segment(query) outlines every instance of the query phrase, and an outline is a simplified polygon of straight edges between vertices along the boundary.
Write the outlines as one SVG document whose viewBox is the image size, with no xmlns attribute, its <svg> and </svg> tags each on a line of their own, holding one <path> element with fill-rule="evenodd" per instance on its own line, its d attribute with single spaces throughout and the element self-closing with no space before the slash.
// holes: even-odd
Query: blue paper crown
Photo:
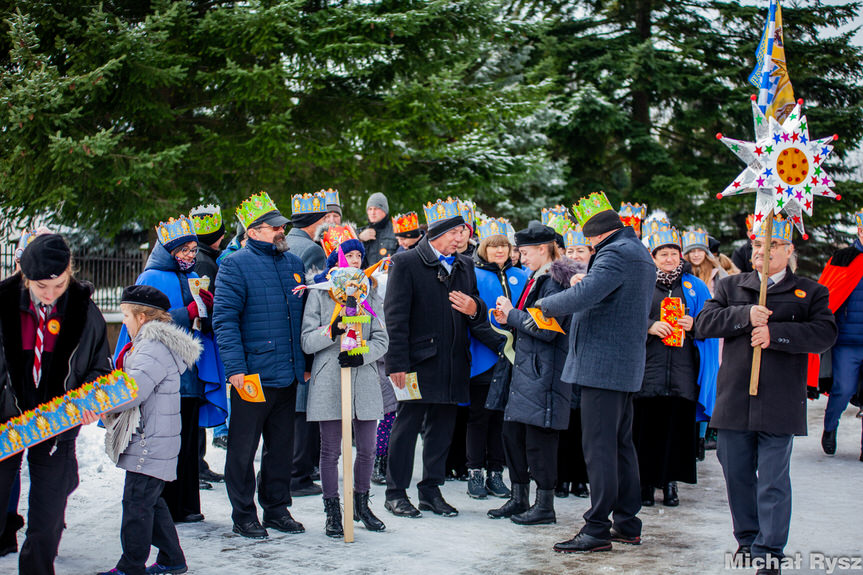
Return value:
<svg viewBox="0 0 863 575">
<path fill-rule="evenodd" d="M 706 231 L 700 228 L 697 229 L 690 229 L 685 232 L 682 238 L 682 246 L 684 251 L 686 251 L 691 247 L 708 247 L 708 235 Z"/>
<path fill-rule="evenodd" d="M 477 229 L 477 234 L 480 241 L 493 236 L 508 236 L 508 231 L 512 226 L 505 218 L 490 218 L 479 225 Z"/>
<path fill-rule="evenodd" d="M 171 218 L 166 222 L 160 222 L 155 228 L 158 240 L 170 253 L 177 247 L 190 241 L 197 241 L 197 237 L 194 231 L 194 224 L 187 216 L 182 215 L 177 218 Z"/>
<path fill-rule="evenodd" d="M 859 227 L 863 227 L 863 211 L 859 211 L 855 213 L 856 223 L 859 229 Z"/>
<path fill-rule="evenodd" d="M 590 245 L 580 228 L 575 228 L 568 230 L 564 236 L 564 244 L 565 248 L 580 246 L 585 246 L 589 247 Z"/>
<path fill-rule="evenodd" d="M 787 219 L 780 217 L 774 217 L 774 220 L 772 228 L 772 239 L 783 241 L 790 244 L 792 240 L 793 224 Z M 765 224 L 761 223 L 758 231 L 755 235 L 755 237 L 764 237 Z"/>
<path fill-rule="evenodd" d="M 467 201 L 459 201 L 459 211 L 463 218 L 466 224 L 473 228 L 475 227 L 474 207 L 473 202 Z"/>
<path fill-rule="evenodd" d="M 330 188 L 326 190 L 320 190 L 324 193 L 327 205 L 340 205 L 339 194 L 338 190 Z"/>
<path fill-rule="evenodd" d="M 643 227 L 645 232 L 648 236 L 652 234 L 657 232 L 662 229 L 672 227 L 666 218 L 654 218 L 644 223 Z"/>
<path fill-rule="evenodd" d="M 430 226 L 435 223 L 459 216 L 461 215 L 460 206 L 460 202 L 458 198 L 453 199 L 449 197 L 445 200 L 438 199 L 434 204 L 430 202 L 424 205 L 423 208 L 428 225 Z"/>
<path fill-rule="evenodd" d="M 667 227 L 662 227 L 648 237 L 648 246 L 651 253 L 663 246 L 670 245 L 674 245 L 680 248 L 681 246 L 681 240 L 678 230 L 673 227 L 669 226 Z"/>
<path fill-rule="evenodd" d="M 313 194 L 296 194 L 292 196 L 292 215 L 322 213 L 326 213 L 327 209 L 327 199 L 324 191 L 320 191 Z"/>
<path fill-rule="evenodd" d="M 552 208 L 542 208 L 541 213 L 541 223 L 544 225 L 548 225 L 550 218 L 555 215 L 559 216 L 565 219 L 568 219 L 567 208 L 561 205 L 558 205 Z"/>
</svg>

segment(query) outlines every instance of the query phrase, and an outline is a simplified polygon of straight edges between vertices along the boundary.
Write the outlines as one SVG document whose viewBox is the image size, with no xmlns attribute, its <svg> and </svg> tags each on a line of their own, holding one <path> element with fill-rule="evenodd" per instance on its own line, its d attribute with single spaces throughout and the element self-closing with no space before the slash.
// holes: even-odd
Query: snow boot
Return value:
<svg viewBox="0 0 863 575">
<path fill-rule="evenodd" d="M 387 465 L 387 455 L 378 455 L 375 459 L 372 476 L 371 479 L 372 483 L 379 485 L 386 485 Z"/>
<path fill-rule="evenodd" d="M 327 536 L 336 538 L 344 535 L 340 505 L 340 501 L 337 496 L 332 498 L 323 498 L 326 515 L 325 532 Z"/>
<path fill-rule="evenodd" d="M 512 516 L 511 521 L 520 525 L 532 525 L 551 524 L 556 523 L 556 517 L 554 509 L 554 489 L 537 489 L 535 503 L 527 511 Z"/>
<path fill-rule="evenodd" d="M 492 509 L 487 512 L 488 517 L 493 519 L 508 518 L 516 514 L 526 512 L 529 507 L 529 484 L 514 484 L 512 486 L 511 497 L 504 505 L 497 509 Z"/>
<path fill-rule="evenodd" d="M 485 499 L 488 494 L 485 484 L 485 480 L 482 469 L 468 469 L 469 477 L 467 484 L 467 494 L 474 499 Z"/>
<path fill-rule="evenodd" d="M 663 506 L 675 507 L 679 505 L 679 500 L 678 493 L 677 482 L 673 481 L 666 484 L 663 488 Z"/>
<path fill-rule="evenodd" d="M 485 486 L 488 494 L 496 497 L 505 498 L 511 497 L 511 491 L 506 486 L 502 477 L 502 471 L 489 471 L 487 474 L 486 482 Z"/>
<path fill-rule="evenodd" d="M 361 521 L 367 530 L 376 532 L 385 530 L 386 526 L 382 521 L 373 514 L 369 507 L 369 492 L 354 492 L 354 521 Z"/>
</svg>

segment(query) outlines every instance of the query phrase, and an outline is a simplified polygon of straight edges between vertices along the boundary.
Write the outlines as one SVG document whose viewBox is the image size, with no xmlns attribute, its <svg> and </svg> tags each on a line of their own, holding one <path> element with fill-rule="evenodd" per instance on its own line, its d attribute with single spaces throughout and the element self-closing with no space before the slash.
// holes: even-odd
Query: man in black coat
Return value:
<svg viewBox="0 0 863 575">
<path fill-rule="evenodd" d="M 790 223 L 778 219 L 774 225 L 774 235 L 769 244 L 763 236 L 752 241 L 754 268 L 761 271 L 766 249 L 770 249 L 766 306 L 757 305 L 761 273 L 757 271 L 730 276 L 718 281 L 714 298 L 707 302 L 696 320 L 696 328 L 703 337 L 725 338 L 722 361 L 717 382 L 717 397 L 710 425 L 718 430 L 717 454 L 724 472 L 735 537 L 739 545 L 738 553 L 750 558 L 759 573 L 778 573 L 789 531 L 791 512 L 790 460 L 794 435 L 807 435 L 806 382 L 808 354 L 822 352 L 830 348 L 838 334 L 834 318 L 828 306 L 829 290 L 813 281 L 796 276 L 787 265 L 792 252 Z M 763 349 L 757 395 L 750 395 L 749 386 L 753 348 L 760 345 Z"/>
<path fill-rule="evenodd" d="M 445 463 L 455 424 L 457 404 L 469 401 L 470 362 L 468 329 L 487 324 L 487 308 L 479 296 L 472 260 L 456 252 L 465 224 L 458 212 L 449 211 L 450 217 L 430 222 L 428 234 L 411 250 L 395 255 L 389 274 L 384 307 L 390 345 L 385 358 L 387 372 L 397 387 L 404 388 L 407 373 L 416 372 L 422 399 L 403 402 L 399 406 L 390 440 L 385 507 L 397 516 L 417 517 L 421 515 L 405 494 L 412 475 L 416 440 L 419 433 L 423 432 L 423 479 L 418 483 L 419 509 L 446 516 L 456 516 L 458 511 L 443 499 L 439 487 L 445 480 Z"/>
</svg>

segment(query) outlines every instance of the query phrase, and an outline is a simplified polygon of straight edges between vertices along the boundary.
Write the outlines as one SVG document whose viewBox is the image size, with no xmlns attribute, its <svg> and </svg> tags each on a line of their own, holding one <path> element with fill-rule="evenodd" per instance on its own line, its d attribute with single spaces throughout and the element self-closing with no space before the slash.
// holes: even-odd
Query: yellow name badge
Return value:
<svg viewBox="0 0 863 575">
<path fill-rule="evenodd" d="M 259 374 L 247 374 L 244 379 L 242 388 L 238 390 L 240 397 L 247 402 L 264 402 L 265 398 L 262 387 Z"/>
<path fill-rule="evenodd" d="M 799 298 L 804 298 L 807 296 L 807 292 L 806 292 L 802 290 L 798 289 L 793 293 Z"/>
<path fill-rule="evenodd" d="M 546 318 L 538 308 L 526 308 L 526 310 L 534 320 L 539 328 L 541 329 L 553 331 L 565 334 L 565 332 L 558 323 L 555 318 Z"/>
<path fill-rule="evenodd" d="M 60 322 L 55 318 L 48 321 L 47 326 L 48 331 L 53 335 L 57 335 L 60 330 Z"/>
</svg>

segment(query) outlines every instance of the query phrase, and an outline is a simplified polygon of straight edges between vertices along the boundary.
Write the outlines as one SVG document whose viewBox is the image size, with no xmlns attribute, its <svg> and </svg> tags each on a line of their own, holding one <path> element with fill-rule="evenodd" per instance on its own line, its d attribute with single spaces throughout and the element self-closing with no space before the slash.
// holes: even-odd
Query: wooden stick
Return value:
<svg viewBox="0 0 863 575">
<path fill-rule="evenodd" d="M 758 306 L 766 306 L 766 295 L 768 285 L 773 225 L 773 216 L 771 212 L 768 216 L 764 233 L 764 245 L 763 243 L 764 256 L 761 273 L 761 277 Z M 756 346 L 753 351 L 749 391 L 749 396 L 757 396 L 761 362 L 761 356 L 762 350 L 761 346 Z"/>
<path fill-rule="evenodd" d="M 343 523 L 344 535 L 344 541 L 349 543 L 354 541 L 353 478 L 352 453 L 352 409 L 351 368 L 341 368 L 341 393 L 342 445 L 344 508 L 344 519 Z"/>
</svg>

